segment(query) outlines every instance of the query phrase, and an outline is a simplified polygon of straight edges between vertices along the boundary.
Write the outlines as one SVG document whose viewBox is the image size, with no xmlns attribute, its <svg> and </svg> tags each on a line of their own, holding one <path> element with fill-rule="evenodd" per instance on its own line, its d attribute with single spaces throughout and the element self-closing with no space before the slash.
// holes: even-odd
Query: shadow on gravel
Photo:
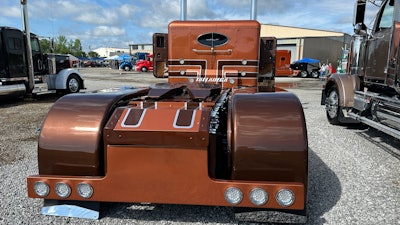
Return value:
<svg viewBox="0 0 400 225">
<path fill-rule="evenodd" d="M 37 102 L 40 103 L 53 103 L 63 96 L 59 94 L 44 94 L 46 95 L 41 95 L 33 97 L 21 98 L 13 98 L 1 99 L 0 102 L 0 108 L 8 108 L 13 107 L 19 105 L 28 104 Z"/>
<path fill-rule="evenodd" d="M 334 207 L 341 197 L 342 189 L 340 181 L 336 175 L 319 157 L 316 153 L 309 148 L 309 172 L 308 203 L 307 208 L 308 220 L 307 224 L 317 225 L 321 225 L 327 223 L 327 222 L 323 216 L 326 212 L 328 212 Z"/>
<path fill-rule="evenodd" d="M 102 203 L 101 207 L 100 216 L 102 218 L 108 217 L 112 218 L 138 220 L 139 221 L 153 221 L 155 224 L 167 221 L 182 222 L 205 223 L 239 223 L 233 219 L 235 218 L 233 208 L 227 207 L 199 206 L 185 205 L 155 204 L 110 203 Z M 324 224 L 327 222 L 323 217 L 324 214 L 332 209 L 340 199 L 342 190 L 339 179 L 333 171 L 310 149 L 309 154 L 309 173 L 308 202 L 307 209 L 308 221 L 306 224 L 315 225 Z M 262 223 L 265 224 L 283 224 L 281 223 Z M 240 224 L 246 224 L 241 221 Z"/>
<path fill-rule="evenodd" d="M 364 129 L 364 131 L 356 133 L 360 136 L 371 142 L 383 150 L 399 160 L 400 160 L 400 140 L 393 137 L 383 132 L 378 130 L 371 127 Z"/>
</svg>

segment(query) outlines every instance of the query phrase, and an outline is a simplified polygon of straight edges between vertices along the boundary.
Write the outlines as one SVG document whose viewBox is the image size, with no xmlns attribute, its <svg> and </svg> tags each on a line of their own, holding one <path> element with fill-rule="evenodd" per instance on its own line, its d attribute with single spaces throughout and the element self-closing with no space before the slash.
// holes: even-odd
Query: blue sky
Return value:
<svg viewBox="0 0 400 225">
<path fill-rule="evenodd" d="M 167 32 L 167 26 L 169 22 L 180 19 L 180 0 L 68 0 L 28 0 L 28 12 L 31 32 L 43 37 L 57 37 L 61 35 L 65 36 L 69 39 L 80 39 L 84 51 L 101 47 L 111 47 L 128 48 L 128 44 L 148 44 L 152 42 L 151 37 L 153 33 Z M 352 22 L 355 0 L 258 0 L 257 9 L 257 19 L 260 23 L 299 27 L 344 32 L 349 34 L 353 32 Z M 226 20 L 249 19 L 250 15 L 250 0 L 187 0 L 187 20 Z M 8 26 L 22 29 L 20 0 L 0 0 L 0 26 Z"/>
</svg>

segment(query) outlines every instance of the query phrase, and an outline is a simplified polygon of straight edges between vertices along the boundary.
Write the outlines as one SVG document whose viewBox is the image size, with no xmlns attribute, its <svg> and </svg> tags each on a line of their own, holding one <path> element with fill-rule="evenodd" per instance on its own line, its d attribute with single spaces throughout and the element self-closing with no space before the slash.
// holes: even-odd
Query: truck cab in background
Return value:
<svg viewBox="0 0 400 225">
<path fill-rule="evenodd" d="M 400 79 L 399 75 L 400 65 L 400 0 L 383 0 L 376 16 L 374 26 L 369 30 L 364 23 L 364 17 L 366 13 L 366 8 L 367 1 L 363 0 L 358 0 L 355 5 L 354 26 L 355 33 L 352 40 L 348 66 L 346 74 L 334 74 L 328 78 L 323 90 L 321 104 L 325 105 L 328 121 L 333 124 L 351 123 L 360 122 L 384 132 L 396 138 L 400 139 Z"/>
<path fill-rule="evenodd" d="M 291 67 L 290 69 L 291 59 L 291 51 L 289 50 L 276 50 L 276 57 L 275 62 L 276 60 L 275 72 L 275 76 L 295 76 L 294 71 Z"/>
<path fill-rule="evenodd" d="M 21 1 L 25 32 L 15 28 L 0 26 L 0 99 L 14 98 L 23 97 L 28 94 L 35 95 L 58 92 L 69 93 L 76 93 L 85 88 L 82 76 L 78 70 L 71 68 L 72 64 L 69 59 L 68 55 L 50 54 L 44 54 L 41 50 L 39 40 L 37 36 L 29 32 L 29 27 L 27 23 L 27 14 L 26 1 Z"/>
<path fill-rule="evenodd" d="M 152 71 L 153 69 L 153 54 L 147 54 L 144 59 L 137 61 L 136 60 L 135 70 L 138 71 L 145 72 Z"/>
</svg>

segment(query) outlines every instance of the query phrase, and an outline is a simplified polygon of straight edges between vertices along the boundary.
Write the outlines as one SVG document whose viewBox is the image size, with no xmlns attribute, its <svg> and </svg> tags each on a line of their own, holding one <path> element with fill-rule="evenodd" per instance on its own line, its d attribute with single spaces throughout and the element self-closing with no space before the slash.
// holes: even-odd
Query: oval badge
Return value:
<svg viewBox="0 0 400 225">
<path fill-rule="evenodd" d="M 228 42 L 228 38 L 224 35 L 217 33 L 207 33 L 200 35 L 197 39 L 198 43 L 210 47 L 214 47 L 221 46 L 227 43 Z"/>
</svg>

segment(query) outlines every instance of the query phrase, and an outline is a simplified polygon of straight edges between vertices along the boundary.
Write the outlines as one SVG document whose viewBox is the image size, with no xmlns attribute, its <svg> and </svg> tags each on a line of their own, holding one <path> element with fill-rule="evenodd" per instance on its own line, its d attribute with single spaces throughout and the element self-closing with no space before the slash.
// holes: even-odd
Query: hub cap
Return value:
<svg viewBox="0 0 400 225">
<path fill-rule="evenodd" d="M 73 93 L 78 91 L 79 89 L 79 82 L 74 78 L 73 78 L 69 81 L 68 85 L 70 92 L 72 92 Z"/>
<path fill-rule="evenodd" d="M 326 100 L 326 111 L 327 111 L 330 118 L 335 118 L 337 116 L 338 106 L 338 95 L 336 91 L 332 91 L 331 93 L 330 91 L 328 98 Z"/>
</svg>

